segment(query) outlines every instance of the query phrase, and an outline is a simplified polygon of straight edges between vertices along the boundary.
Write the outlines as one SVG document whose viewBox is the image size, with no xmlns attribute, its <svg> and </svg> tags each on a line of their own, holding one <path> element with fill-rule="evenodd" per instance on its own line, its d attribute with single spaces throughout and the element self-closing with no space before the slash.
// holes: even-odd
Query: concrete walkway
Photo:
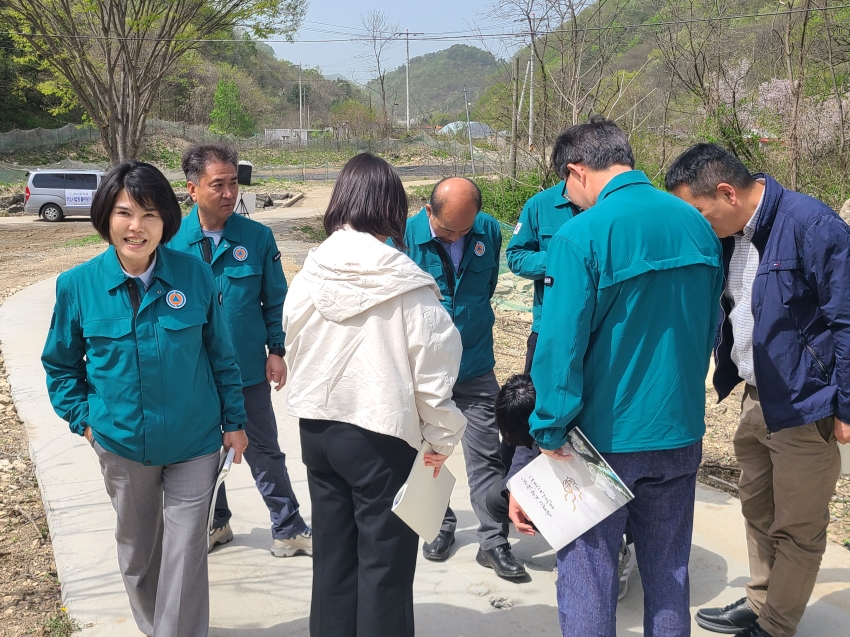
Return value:
<svg viewBox="0 0 850 637">
<path fill-rule="evenodd" d="M 118 572 L 114 537 L 114 514 L 106 494 L 95 454 L 82 438 L 69 433 L 66 423 L 55 416 L 47 397 L 40 355 L 53 308 L 55 278 L 28 287 L 0 305 L 0 337 L 14 400 L 29 432 L 30 445 L 47 512 L 63 596 L 70 615 L 84 627 L 83 636 L 138 636 Z M 462 456 L 458 451 L 448 463 L 458 480 L 452 503 L 460 521 L 455 554 L 444 564 L 432 564 L 420 558 L 415 585 L 417 634 L 426 637 L 505 637 L 519 635 L 559 636 L 554 584 L 554 555 L 542 539 L 513 536 L 516 555 L 527 564 L 532 581 L 520 584 L 506 582 L 475 563 L 475 519 L 470 506 Z M 275 559 L 269 553 L 269 518 L 245 465 L 236 467 L 228 482 L 235 540 L 210 555 L 211 599 L 211 635 L 218 637 L 308 636 L 311 571 L 311 558 Z M 693 608 L 711 604 L 723 605 L 741 597 L 748 572 L 739 503 L 723 493 L 700 486 L 697 493 L 696 527 L 691 567 Z M 802 637 L 847 635 L 850 624 L 850 552 L 830 544 L 812 601 L 797 634 Z M 287 452 L 290 472 L 306 518 L 310 520 L 310 506 L 295 420 L 286 414 L 283 392 L 273 398 L 279 420 L 281 447 Z M 633 577 L 631 592 L 618 612 L 618 636 L 642 634 L 642 595 L 638 576 Z M 709 634 L 694 625 L 694 635 Z"/>
</svg>

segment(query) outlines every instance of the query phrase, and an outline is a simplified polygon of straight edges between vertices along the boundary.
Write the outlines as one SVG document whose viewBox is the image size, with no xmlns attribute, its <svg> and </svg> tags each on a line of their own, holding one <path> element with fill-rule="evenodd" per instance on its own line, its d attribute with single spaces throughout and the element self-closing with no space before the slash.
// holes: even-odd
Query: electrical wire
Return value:
<svg viewBox="0 0 850 637">
<path fill-rule="evenodd" d="M 585 26 L 559 29 L 492 33 L 462 33 L 455 35 L 424 34 L 409 37 L 409 41 L 445 41 L 540 37 L 560 33 L 577 33 L 619 30 L 654 29 L 661 27 L 700 23 L 708 23 L 753 18 L 764 18 L 806 13 L 830 12 L 850 8 L 850 4 L 816 7 L 769 12 L 662 21 L 650 23 L 618 24 L 611 24 L 603 26 Z M 194 43 L 246 43 L 245 39 L 237 38 L 195 39 L 173 38 L 124 37 L 107 35 L 61 34 L 32 33 L 11 31 L 0 31 L 0 35 L 18 36 L 48 39 L 138 41 Z M 360 36 L 347 38 L 313 39 L 290 40 L 286 39 L 256 39 L 250 41 L 265 43 L 277 43 L 322 44 L 344 42 L 369 42 L 376 38 Z M 380 40 L 405 42 L 409 36 L 403 35 L 390 35 Z"/>
</svg>

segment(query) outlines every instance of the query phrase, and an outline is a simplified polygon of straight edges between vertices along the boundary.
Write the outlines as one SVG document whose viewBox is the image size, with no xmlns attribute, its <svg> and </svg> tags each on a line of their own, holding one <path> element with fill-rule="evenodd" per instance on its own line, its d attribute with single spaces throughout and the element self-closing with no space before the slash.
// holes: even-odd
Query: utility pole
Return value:
<svg viewBox="0 0 850 637">
<path fill-rule="evenodd" d="M 410 77 L 409 70 L 410 66 L 409 45 L 409 39 L 410 35 L 419 36 L 424 35 L 424 33 L 410 33 L 408 28 L 404 33 L 399 32 L 392 35 L 399 36 L 404 35 L 406 44 L 406 128 L 409 133 L 410 129 Z"/>
<path fill-rule="evenodd" d="M 303 110 L 302 87 L 302 83 L 301 78 L 302 66 L 299 62 L 299 74 L 298 78 L 299 96 L 299 139 L 302 140 L 303 130 Z"/>
<path fill-rule="evenodd" d="M 409 134 L 410 129 L 410 110 L 409 75 L 410 60 L 409 53 L 409 29 L 406 29 L 405 33 L 406 37 L 406 129 Z"/>
<path fill-rule="evenodd" d="M 469 111 L 469 104 L 467 94 L 467 89 L 464 83 L 464 96 L 466 111 L 467 126 L 469 145 L 470 157 L 472 173 L 473 177 L 475 175 L 475 171 L 472 140 L 471 131 Z"/>
<path fill-rule="evenodd" d="M 535 13 L 532 11 L 531 28 L 530 68 L 531 70 L 530 77 L 529 100 L 529 152 L 533 152 L 533 136 L 534 114 L 534 64 L 535 42 L 536 29 L 535 18 Z"/>
<path fill-rule="evenodd" d="M 510 158 L 509 159 L 511 177 L 516 181 L 517 173 L 517 127 L 519 114 L 518 105 L 518 92 L 519 82 L 518 78 L 520 66 L 519 57 L 516 57 L 515 61 L 512 85 L 512 109 Z"/>
</svg>

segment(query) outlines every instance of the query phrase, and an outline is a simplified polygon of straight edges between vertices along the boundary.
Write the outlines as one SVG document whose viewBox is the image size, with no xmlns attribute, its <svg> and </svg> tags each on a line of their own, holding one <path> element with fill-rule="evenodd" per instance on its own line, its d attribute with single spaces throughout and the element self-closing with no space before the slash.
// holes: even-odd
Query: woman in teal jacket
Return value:
<svg viewBox="0 0 850 637">
<path fill-rule="evenodd" d="M 106 174 L 92 202 L 91 217 L 95 229 L 110 245 L 104 253 L 58 277 L 53 318 L 42 357 L 51 402 L 58 415 L 69 422 L 71 431 L 86 438 L 98 455 L 106 488 L 117 514 L 116 537 L 120 570 L 140 632 L 158 637 L 206 637 L 208 630 L 207 520 L 221 447 L 235 449 L 237 463 L 247 444 L 240 376 L 209 268 L 199 260 L 161 246 L 177 232 L 182 216 L 176 197 L 162 173 L 147 163 L 125 162 Z"/>
</svg>

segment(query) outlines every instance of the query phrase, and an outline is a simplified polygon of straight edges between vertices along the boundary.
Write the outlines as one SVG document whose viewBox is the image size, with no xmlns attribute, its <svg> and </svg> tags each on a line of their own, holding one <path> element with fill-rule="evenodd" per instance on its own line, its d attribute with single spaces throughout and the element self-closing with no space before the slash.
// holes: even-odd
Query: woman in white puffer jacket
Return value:
<svg viewBox="0 0 850 637">
<path fill-rule="evenodd" d="M 414 635 L 412 586 L 419 542 L 416 534 L 391 512 L 392 499 L 405 481 L 423 441 L 432 447 L 424 462 L 438 470 L 461 439 L 466 421 L 451 399 L 462 352 L 460 335 L 442 305 L 435 280 L 386 240 L 392 238 L 396 246 L 403 245 L 408 206 L 405 192 L 397 174 L 386 161 L 365 153 L 352 158 L 341 171 L 323 221 L 329 239 L 311 251 L 289 289 L 284 306 L 284 326 L 289 379 L 287 400 L 289 412 L 300 419 L 302 458 L 307 468 L 312 507 L 314 571 L 310 637 L 405 637 Z"/>
</svg>

